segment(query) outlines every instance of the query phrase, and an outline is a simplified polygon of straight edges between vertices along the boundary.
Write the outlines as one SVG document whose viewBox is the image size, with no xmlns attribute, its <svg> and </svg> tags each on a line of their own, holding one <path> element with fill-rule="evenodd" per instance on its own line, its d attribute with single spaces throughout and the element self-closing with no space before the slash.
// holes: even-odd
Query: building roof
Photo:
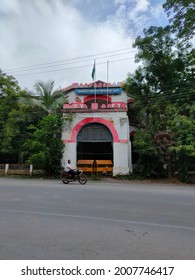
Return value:
<svg viewBox="0 0 195 280">
<path fill-rule="evenodd" d="M 75 89 L 82 88 L 96 88 L 94 87 L 101 88 L 121 88 L 123 84 L 123 82 L 113 83 L 107 83 L 103 81 L 98 80 L 98 81 L 91 83 L 74 83 L 71 85 L 61 90 L 64 91 L 66 93 L 71 91 Z"/>
</svg>

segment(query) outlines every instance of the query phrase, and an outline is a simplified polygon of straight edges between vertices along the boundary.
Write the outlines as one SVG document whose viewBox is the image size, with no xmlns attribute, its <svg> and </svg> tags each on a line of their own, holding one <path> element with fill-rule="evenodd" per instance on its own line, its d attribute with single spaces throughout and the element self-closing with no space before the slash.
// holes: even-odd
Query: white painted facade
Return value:
<svg viewBox="0 0 195 280">
<path fill-rule="evenodd" d="M 120 174 L 127 174 L 132 171 L 132 165 L 129 120 L 127 114 L 127 96 L 120 86 L 109 85 L 109 89 L 115 89 L 121 92 L 118 94 L 112 94 L 112 92 L 105 94 L 105 87 L 100 83 L 95 90 L 99 90 L 99 95 L 90 94 L 86 91 L 91 88 L 94 93 L 94 86 L 82 86 L 74 85 L 65 90 L 68 103 L 64 104 L 63 109 L 63 114 L 64 122 L 62 134 L 62 139 L 65 144 L 64 152 L 62 162 L 64 166 L 68 159 L 71 159 L 73 168 L 77 166 L 77 137 L 80 130 L 88 124 L 97 123 L 104 125 L 111 132 L 113 140 L 112 144 L 113 150 L 113 175 Z M 80 90 L 78 95 L 76 89 Z M 82 94 L 82 88 L 84 93 L 88 94 Z M 103 145 L 101 142 L 97 145 Z M 101 94 L 101 90 L 103 90 L 103 94 Z"/>
</svg>

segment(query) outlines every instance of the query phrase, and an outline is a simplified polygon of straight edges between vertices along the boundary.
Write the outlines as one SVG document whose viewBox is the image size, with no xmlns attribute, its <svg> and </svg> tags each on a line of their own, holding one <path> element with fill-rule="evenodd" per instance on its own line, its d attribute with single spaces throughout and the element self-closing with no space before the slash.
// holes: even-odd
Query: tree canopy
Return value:
<svg viewBox="0 0 195 280">
<path fill-rule="evenodd" d="M 139 158 L 136 169 L 150 176 L 159 175 L 160 171 L 156 169 L 153 163 L 157 160 L 156 156 L 158 155 L 158 166 L 160 166 L 160 162 L 164 163 L 163 166 L 167 166 L 167 173 L 170 177 L 172 173 L 173 164 L 179 170 L 182 180 L 188 181 L 188 171 L 190 167 L 190 162 L 193 167 L 195 156 L 195 125 L 194 121 L 195 95 L 195 78 L 194 71 L 195 51 L 189 40 L 193 37 L 194 22 L 191 22 L 191 9 L 194 4 L 190 1 L 170 1 L 165 2 L 164 6 L 168 12 L 173 8 L 175 12 L 173 25 L 162 27 L 152 26 L 144 30 L 144 35 L 137 37 L 133 46 L 137 48 L 138 52 L 135 58 L 136 62 L 142 63 L 134 73 L 127 78 L 125 88 L 128 93 L 136 101 L 130 105 L 129 119 L 136 123 L 139 130 L 135 135 L 135 139 L 133 145 L 136 151 L 139 152 Z M 181 12 L 183 19 L 183 23 L 179 28 L 177 20 L 181 19 Z M 177 40 L 175 35 L 180 36 L 185 33 L 185 39 Z M 136 116 L 131 117 L 131 109 Z M 187 6 L 187 2 L 190 2 L 190 6 Z M 183 167 L 185 161 L 185 168 Z"/>
<path fill-rule="evenodd" d="M 37 126 L 33 125 L 28 127 L 29 134 L 23 146 L 28 159 L 28 162 L 32 164 L 37 168 L 45 170 L 46 175 L 59 175 L 60 168 L 61 164 L 62 153 L 64 145 L 61 139 L 61 135 L 62 121 L 61 116 L 55 113 L 43 117 L 39 122 Z"/>
<path fill-rule="evenodd" d="M 28 162 L 33 164 L 35 168 L 43 168 L 48 175 L 57 175 L 60 169 L 63 146 L 64 146 L 61 140 L 61 117 L 58 111 L 60 104 L 62 104 L 64 100 L 62 93 L 53 91 L 54 82 L 46 82 L 48 83 L 39 82 L 40 87 L 38 91 L 39 95 L 35 97 L 27 91 L 21 90 L 15 78 L 0 71 L 0 155 L 0 163 L 21 163 Z"/>
<path fill-rule="evenodd" d="M 27 95 L 26 91 L 22 91 L 14 77 L 7 75 L 1 71 L 0 74 L 0 139 L 1 137 L 0 146 L 0 152 L 1 156 L 6 162 L 6 155 L 15 155 L 14 157 L 20 158 L 22 151 L 22 144 L 25 138 L 26 128 L 27 124 L 29 124 L 32 120 L 32 116 L 29 112 L 29 105 L 22 105 L 19 100 Z"/>
<path fill-rule="evenodd" d="M 130 105 L 128 114 L 130 119 L 130 124 L 137 126 L 138 130 L 134 137 L 133 148 L 139 155 L 136 171 L 145 177 L 156 177 L 173 174 L 173 170 L 177 168 L 181 180 L 189 181 L 188 173 L 190 166 L 195 166 L 195 77 L 194 73 L 195 57 L 195 51 L 193 43 L 195 28 L 194 16 L 195 4 L 193 0 L 166 0 L 163 6 L 169 18 L 170 24 L 164 27 L 158 26 L 152 26 L 143 30 L 143 35 L 137 37 L 133 45 L 138 51 L 134 60 L 140 64 L 133 74 L 129 75 L 124 86 L 126 92 L 135 100 Z M 48 174 L 58 174 L 63 146 L 61 140 L 61 121 L 59 110 L 65 101 L 63 93 L 58 90 L 54 90 L 54 81 L 43 82 L 38 80 L 34 85 L 35 92 L 29 92 L 20 88 L 15 78 L 0 71 L 0 160 L 6 162 L 12 158 L 20 162 L 27 160 L 40 168 L 44 168 Z"/>
<path fill-rule="evenodd" d="M 170 19 L 171 26 L 174 33 L 176 33 L 179 38 L 185 37 L 190 38 L 194 36 L 195 30 L 195 23 L 194 18 L 195 4 L 193 0 L 166 0 L 166 1 L 163 5 L 164 8 L 167 13 L 167 14 Z"/>
<path fill-rule="evenodd" d="M 31 103 L 41 108 L 48 114 L 49 114 L 56 111 L 57 109 L 61 107 L 61 106 L 65 101 L 64 95 L 62 91 L 58 90 L 54 90 L 55 81 L 49 81 L 45 82 L 41 81 L 37 81 L 34 86 L 35 90 L 35 94 L 32 96 Z"/>
</svg>

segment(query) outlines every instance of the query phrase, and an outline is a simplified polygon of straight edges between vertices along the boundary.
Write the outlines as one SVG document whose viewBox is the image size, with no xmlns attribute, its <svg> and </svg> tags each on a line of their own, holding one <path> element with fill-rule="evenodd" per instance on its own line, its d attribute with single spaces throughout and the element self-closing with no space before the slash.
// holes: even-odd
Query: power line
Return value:
<svg viewBox="0 0 195 280">
<path fill-rule="evenodd" d="M 162 101 L 164 103 L 169 103 L 167 102 L 176 100 L 175 101 L 180 99 L 185 98 L 186 102 L 190 100 L 187 98 L 194 99 L 195 99 L 195 91 L 185 90 L 181 90 L 183 91 L 177 92 L 177 94 L 173 94 L 173 96 L 170 96 L 170 91 L 164 91 L 162 95 L 160 96 L 157 94 L 152 95 L 154 96 L 147 96 L 145 97 L 149 100 L 147 101 L 143 100 L 144 96 L 139 96 L 139 100 L 138 98 L 137 100 L 135 95 L 134 97 L 133 94 L 130 94 L 127 96 L 136 100 L 134 101 L 141 105 L 147 105 L 151 104 L 149 102 L 154 100 L 157 101 Z M 167 94 L 169 94 L 169 97 L 167 97 Z M 140 99 L 141 97 L 142 99 L 141 101 Z M 165 99 L 166 97 L 166 101 Z"/>
<path fill-rule="evenodd" d="M 191 85 L 195 83 L 193 82 L 190 84 L 188 84 L 189 80 L 182 80 L 181 82 L 173 83 L 172 83 L 167 86 L 166 84 L 166 87 L 164 91 L 167 91 L 170 87 L 172 91 L 173 90 L 178 90 L 177 86 L 186 88 L 187 86 L 191 88 L 193 86 Z M 137 85 L 138 83 L 133 81 L 134 82 L 130 84 L 129 85 L 127 81 L 126 85 L 127 83 L 127 86 Z M 145 84 L 141 84 L 141 86 L 146 85 L 147 87 L 147 83 Z M 155 86 L 150 86 L 150 84 L 148 88 L 151 88 Z M 155 89 L 157 86 L 156 84 Z M 156 91 L 159 89 L 154 90 Z M 140 87 L 136 88 L 139 89 L 139 88 Z M 162 90 L 161 87 L 160 89 Z M 174 87 L 175 85 L 175 89 Z M 193 79 L 194 81 L 194 78 Z"/>
<path fill-rule="evenodd" d="M 183 97 L 187 96 L 186 95 L 182 93 L 176 97 L 173 97 L 172 101 L 177 100 L 179 99 L 177 98 Z M 194 92 L 186 92 L 189 94 L 190 98 L 193 97 L 194 97 Z M 141 105 L 148 105 L 148 103 L 144 102 L 140 102 Z M 34 110 L 30 109 L 32 110 L 28 110 L 29 113 L 34 112 L 36 111 Z M 166 103 L 166 101 L 169 102 L 169 99 L 165 100 L 163 100 L 163 103 Z M 7 117 L 4 117 L 6 118 L 2 118 L 5 120 L 7 120 Z M 42 112 L 44 111 L 40 110 L 38 111 Z M 131 108 L 130 111 L 131 113 Z M 186 101 L 188 101 L 187 99 Z M 33 96 L 32 97 L 33 99 Z"/>
<path fill-rule="evenodd" d="M 76 66 L 63 68 L 58 69 L 48 70 L 40 72 L 35 72 L 20 74 L 15 73 L 14 75 L 18 77 L 19 76 L 24 76 L 31 75 L 40 74 L 52 72 L 64 71 L 66 70 L 77 69 L 82 68 L 89 67 L 93 66 L 91 64 L 87 64 L 87 65 Z M 117 62 L 126 60 L 130 59 L 134 59 L 134 57 L 129 57 L 125 58 L 116 60 L 112 60 L 110 61 L 109 59 L 109 63 Z M 98 62 L 100 63 L 96 63 L 96 65 L 100 65 L 108 63 L 106 62 Z M 34 68 L 33 70 L 35 70 Z"/>
<path fill-rule="evenodd" d="M 160 93 L 153 91 L 153 93 L 150 92 L 149 94 L 144 94 L 144 92 L 139 92 L 140 91 L 133 93 L 135 92 L 129 92 L 128 96 L 129 96 L 136 99 L 136 97 L 137 93 L 140 95 L 138 96 L 144 99 L 148 99 L 148 101 L 159 98 L 160 101 L 160 98 L 164 98 L 165 96 L 165 95 L 169 94 L 169 96 L 168 100 L 172 99 L 172 98 L 176 99 L 183 96 L 187 98 L 188 96 L 185 94 L 188 93 L 193 97 L 194 96 L 195 98 L 195 92 L 193 89 L 192 85 L 188 85 L 186 86 L 185 84 L 175 83 L 176 84 L 172 84 L 170 89 L 167 88 Z M 144 102 L 142 103 L 148 104 L 147 101 L 146 101 L 141 100 L 141 103 Z M 178 86 L 180 88 L 173 88 L 172 85 L 174 86 Z M 140 100 L 138 100 L 139 101 L 140 103 Z"/>
<path fill-rule="evenodd" d="M 137 98 L 133 96 L 133 93 L 128 95 L 128 97 L 134 98 L 135 98 L 135 102 L 136 100 L 138 103 L 148 105 L 150 104 L 147 102 L 153 100 L 155 100 L 154 99 L 158 101 L 162 101 L 166 103 L 167 100 L 167 102 L 171 100 L 173 100 L 171 101 L 177 100 L 181 98 L 185 98 L 187 102 L 188 101 L 188 97 L 191 98 L 195 98 L 195 92 L 187 89 L 185 89 L 183 90 L 178 92 L 172 96 L 169 95 L 169 97 L 164 100 L 164 99 L 167 95 L 168 94 L 170 94 L 170 91 L 164 91 L 163 94 L 159 95 L 156 93 L 150 96 L 151 95 L 149 95 L 145 97 L 148 98 L 148 101 L 142 101 L 144 100 L 136 99 Z M 139 99 L 140 97 L 144 98 L 145 96 L 140 96 Z M 33 99 L 33 96 L 32 97 Z"/>
<path fill-rule="evenodd" d="M 77 64 L 83 62 L 85 62 L 93 59 L 88 59 L 86 60 L 77 61 L 73 62 L 63 63 L 55 65 L 44 66 L 38 67 L 33 68 L 24 70 L 13 70 L 12 73 L 22 72 L 31 71 L 38 69 L 46 68 L 57 67 L 65 65 Z M 100 59 L 106 58 L 110 57 L 123 55 L 131 53 L 132 52 L 126 52 L 124 53 L 123 53 L 112 55 L 101 57 L 97 59 Z M 80 65 L 79 67 L 81 67 Z M 90 65 L 91 67 L 91 64 Z"/>
<path fill-rule="evenodd" d="M 182 88 L 179 92 L 178 90 L 177 93 L 174 93 L 170 90 L 169 91 L 167 90 L 168 91 L 163 91 L 163 94 L 162 92 L 160 96 L 158 93 L 153 93 L 153 95 L 149 95 L 143 96 L 145 95 L 140 95 L 140 97 L 145 98 L 149 99 L 147 100 L 155 99 L 160 98 L 158 99 L 165 97 L 165 95 L 170 94 L 172 94 L 170 93 L 174 94 L 167 99 L 174 97 L 172 98 L 183 97 L 181 96 L 187 97 L 186 94 L 187 93 L 192 94 L 193 97 L 193 94 L 195 98 L 195 91 L 191 90 L 184 89 L 183 91 Z M 131 94 L 128 95 L 132 97 L 133 97 L 133 93 Z M 136 100 L 136 97 L 135 98 Z"/>
<path fill-rule="evenodd" d="M 123 49 L 113 50 L 111 51 L 99 53 L 83 56 L 73 58 L 62 60 L 55 61 L 46 63 L 30 65 L 27 66 L 14 68 L 6 69 L 3 71 L 12 71 L 24 69 L 28 70 L 28 68 L 37 67 L 42 67 L 48 65 L 54 64 L 53 66 L 57 66 L 55 64 L 64 63 L 76 60 L 80 60 L 86 58 L 88 58 L 88 60 L 94 60 L 94 58 L 99 59 L 101 59 L 96 57 L 104 54 L 108 54 L 116 52 L 125 51 L 123 50 L 128 50 L 131 48 L 125 48 Z M 128 53 L 134 53 L 137 51 L 131 51 Z M 73 63 L 77 63 L 79 62 L 75 62 Z"/>
</svg>

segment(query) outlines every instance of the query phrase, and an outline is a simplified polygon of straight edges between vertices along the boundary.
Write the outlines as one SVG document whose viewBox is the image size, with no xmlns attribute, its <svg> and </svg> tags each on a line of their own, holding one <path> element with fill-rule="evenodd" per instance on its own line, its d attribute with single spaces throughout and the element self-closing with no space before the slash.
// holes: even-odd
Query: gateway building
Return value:
<svg viewBox="0 0 195 280">
<path fill-rule="evenodd" d="M 78 161 L 87 160 L 93 160 L 94 162 L 100 160 L 108 160 L 112 162 L 113 169 L 112 170 L 113 175 L 120 174 L 126 174 L 132 171 L 132 157 L 130 137 L 130 133 L 135 133 L 131 130 L 127 113 L 127 108 L 128 98 L 120 83 L 116 84 L 108 84 L 98 80 L 97 82 L 88 84 L 79 84 L 75 83 L 64 89 L 66 100 L 62 110 L 64 123 L 63 124 L 62 139 L 65 144 L 64 152 L 62 161 L 64 166 L 68 159 L 71 159 L 73 167 L 77 167 Z"/>
</svg>

